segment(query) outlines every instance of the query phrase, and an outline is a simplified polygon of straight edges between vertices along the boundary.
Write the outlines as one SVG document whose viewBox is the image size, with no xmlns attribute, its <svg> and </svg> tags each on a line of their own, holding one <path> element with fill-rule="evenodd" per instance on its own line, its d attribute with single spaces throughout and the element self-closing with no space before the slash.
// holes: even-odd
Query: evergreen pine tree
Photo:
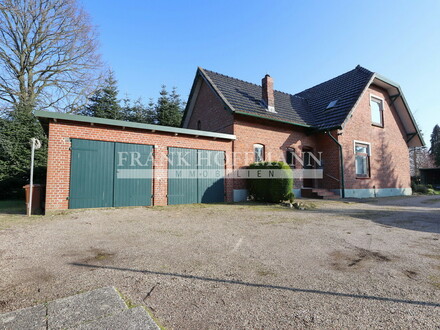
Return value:
<svg viewBox="0 0 440 330">
<path fill-rule="evenodd" d="M 81 114 L 90 116 L 103 118 L 120 120 L 124 119 L 124 114 L 117 98 L 118 93 L 117 82 L 112 71 L 109 71 L 108 75 L 104 81 L 103 86 L 102 86 L 96 90 L 90 99 L 90 103 L 81 113 Z"/>
<path fill-rule="evenodd" d="M 45 183 L 45 175 L 47 144 L 47 140 L 41 125 L 32 113 L 32 110 L 15 109 L 7 118 L 0 118 L 0 198 L 17 198 L 22 197 L 23 193 L 22 185 L 29 183 L 29 178 L 31 158 L 31 151 L 30 138 L 38 138 L 42 143 L 42 148 L 35 151 L 35 162 L 34 183 Z"/>
<path fill-rule="evenodd" d="M 179 96 L 176 91 L 176 88 L 173 88 L 171 95 L 168 92 L 165 85 L 163 85 L 156 106 L 156 118 L 157 124 L 161 125 L 179 127 L 181 123 L 182 117 L 182 103 Z"/>
<path fill-rule="evenodd" d="M 146 109 L 147 117 L 147 123 L 152 124 L 157 124 L 156 115 L 156 106 L 153 99 L 154 98 L 150 98 Z"/>
<path fill-rule="evenodd" d="M 435 125 L 435 126 L 431 135 L 431 147 L 429 151 L 432 156 L 433 156 L 435 165 L 439 167 L 440 167 L 440 129 L 439 125 Z"/>
<path fill-rule="evenodd" d="M 148 107 L 142 102 L 141 97 L 132 103 L 130 99 L 127 96 L 123 101 L 124 105 L 122 108 L 123 115 L 123 119 L 127 121 L 142 123 L 153 124 L 154 122 L 154 103 L 150 100 Z"/>
</svg>

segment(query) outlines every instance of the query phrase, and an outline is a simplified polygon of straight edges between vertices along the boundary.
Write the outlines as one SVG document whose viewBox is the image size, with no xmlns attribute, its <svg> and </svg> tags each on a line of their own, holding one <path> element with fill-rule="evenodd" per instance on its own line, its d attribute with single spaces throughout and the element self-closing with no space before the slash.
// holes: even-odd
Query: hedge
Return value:
<svg viewBox="0 0 440 330">
<path fill-rule="evenodd" d="M 276 177 L 266 178 L 256 178 L 252 177 L 248 179 L 248 186 L 250 194 L 254 200 L 273 203 L 277 203 L 286 200 L 293 200 L 294 196 L 292 191 L 293 189 L 293 173 L 289 165 L 283 162 L 258 162 L 250 164 L 249 169 L 254 170 L 276 170 L 277 171 L 269 173 L 275 173 L 279 170 L 282 171 L 281 175 L 273 175 Z M 264 171 L 262 172 L 268 174 L 268 171 Z"/>
</svg>

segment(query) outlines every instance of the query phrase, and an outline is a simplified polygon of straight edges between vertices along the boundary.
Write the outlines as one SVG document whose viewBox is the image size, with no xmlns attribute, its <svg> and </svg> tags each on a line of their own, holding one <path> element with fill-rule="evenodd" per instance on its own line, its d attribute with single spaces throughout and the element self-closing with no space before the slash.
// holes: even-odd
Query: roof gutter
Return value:
<svg viewBox="0 0 440 330">
<path fill-rule="evenodd" d="M 341 197 L 344 198 L 345 198 L 345 189 L 344 170 L 344 162 L 342 145 L 340 144 L 338 140 L 334 137 L 333 136 L 330 131 L 325 131 L 325 132 L 337 145 L 339 149 L 340 166 L 341 184 Z"/>
<path fill-rule="evenodd" d="M 148 124 L 133 122 L 85 116 L 53 112 L 37 110 L 33 113 L 40 120 L 55 120 L 53 121 L 61 120 L 86 123 L 91 124 L 98 124 L 112 126 L 145 130 L 153 132 L 158 132 L 171 133 L 177 135 L 181 134 L 199 137 L 219 138 L 229 140 L 235 140 L 237 136 L 229 134 L 206 131 L 174 127 Z"/>
</svg>

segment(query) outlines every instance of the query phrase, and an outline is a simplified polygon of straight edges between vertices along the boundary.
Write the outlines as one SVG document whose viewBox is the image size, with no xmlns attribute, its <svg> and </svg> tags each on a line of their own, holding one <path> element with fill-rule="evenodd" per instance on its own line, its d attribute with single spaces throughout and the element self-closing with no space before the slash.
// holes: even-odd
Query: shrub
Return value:
<svg viewBox="0 0 440 330">
<path fill-rule="evenodd" d="M 428 189 L 427 186 L 426 186 L 422 184 L 417 184 L 416 186 L 415 184 L 414 191 L 416 192 L 424 194 L 428 193 Z"/>
<path fill-rule="evenodd" d="M 292 193 L 293 187 L 293 174 L 289 165 L 283 162 L 258 162 L 250 165 L 249 169 L 255 170 L 273 170 L 274 177 L 268 178 L 252 178 L 248 179 L 248 182 L 250 194 L 256 201 L 261 201 L 266 202 L 277 203 L 284 200 L 288 200 L 293 201 L 295 195 Z M 263 172 L 269 174 L 268 171 Z"/>
</svg>

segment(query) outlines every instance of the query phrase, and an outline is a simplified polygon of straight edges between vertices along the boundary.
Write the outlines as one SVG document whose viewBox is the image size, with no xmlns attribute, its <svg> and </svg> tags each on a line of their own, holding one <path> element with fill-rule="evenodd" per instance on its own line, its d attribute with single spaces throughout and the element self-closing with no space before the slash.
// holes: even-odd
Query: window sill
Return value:
<svg viewBox="0 0 440 330">
<path fill-rule="evenodd" d="M 384 125 L 382 124 L 377 123 L 373 123 L 370 125 L 380 128 L 384 128 Z"/>
<path fill-rule="evenodd" d="M 371 179 L 371 177 L 367 176 L 369 177 L 363 176 L 356 176 L 356 179 L 360 179 L 363 180 L 367 179 Z"/>
</svg>

